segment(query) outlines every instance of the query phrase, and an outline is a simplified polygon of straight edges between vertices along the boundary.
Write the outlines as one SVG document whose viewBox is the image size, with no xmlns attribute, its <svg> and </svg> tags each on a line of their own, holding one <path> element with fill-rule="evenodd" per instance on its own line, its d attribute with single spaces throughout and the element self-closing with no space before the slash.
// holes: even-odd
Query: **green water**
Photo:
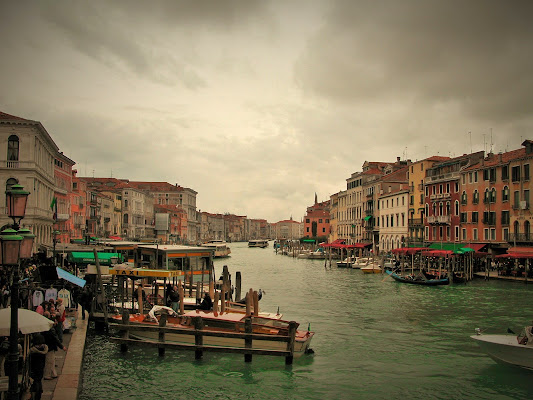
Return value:
<svg viewBox="0 0 533 400">
<path fill-rule="evenodd" d="M 445 287 L 422 287 L 398 283 L 380 275 L 364 275 L 361 271 L 336 268 L 325 270 L 323 261 L 296 259 L 275 254 L 272 247 L 264 249 L 247 247 L 246 243 L 232 243 L 232 257 L 215 261 L 216 274 L 220 273 L 225 263 L 234 277 L 237 270 L 242 272 L 243 289 L 263 289 L 266 293 L 260 303 L 262 311 L 277 311 L 278 306 L 285 319 L 296 320 L 307 330 L 308 323 L 316 334 L 311 345 L 316 354 L 302 356 L 291 366 L 285 366 L 283 357 L 254 356 L 252 363 L 244 363 L 244 356 L 205 352 L 202 361 L 194 361 L 194 352 L 167 351 L 164 357 L 158 357 L 157 350 L 131 346 L 129 353 L 121 354 L 117 344 L 110 343 L 106 337 L 90 332 L 84 360 L 82 400 L 121 399 L 386 399 L 533 399 L 533 372 L 498 364 L 485 355 L 469 337 L 477 326 L 491 333 L 504 333 L 509 326 L 516 332 L 533 319 L 533 286 L 516 283 L 477 280 L 466 285 L 452 285 Z"/>
</svg>

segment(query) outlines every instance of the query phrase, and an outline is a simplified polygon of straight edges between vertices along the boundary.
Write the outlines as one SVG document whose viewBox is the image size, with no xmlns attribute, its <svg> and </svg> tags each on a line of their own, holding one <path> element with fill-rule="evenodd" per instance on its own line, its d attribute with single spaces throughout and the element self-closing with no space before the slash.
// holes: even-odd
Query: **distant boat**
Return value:
<svg viewBox="0 0 533 400">
<path fill-rule="evenodd" d="M 527 369 L 533 369 L 533 327 L 529 326 L 524 329 L 523 334 L 518 336 L 511 334 L 481 334 L 480 329 L 476 329 L 477 334 L 470 337 L 475 340 L 482 350 L 488 354 L 493 360 Z"/>
<path fill-rule="evenodd" d="M 297 258 L 312 259 L 324 259 L 325 257 L 324 249 L 320 248 L 316 250 L 315 251 L 306 253 L 302 253 L 297 256 Z"/>
<path fill-rule="evenodd" d="M 398 282 L 413 284 L 429 286 L 449 285 L 449 278 L 437 279 L 427 279 L 424 277 L 419 275 L 415 276 L 410 275 L 406 276 L 402 276 L 398 275 L 392 271 L 386 270 L 385 272 Z"/>
<path fill-rule="evenodd" d="M 269 244 L 267 240 L 249 240 L 248 245 L 248 247 L 255 247 L 264 248 L 268 247 Z"/>
<path fill-rule="evenodd" d="M 212 241 L 202 244 L 202 247 L 206 247 L 211 248 L 215 250 L 214 255 L 215 258 L 218 258 L 229 257 L 231 253 L 231 250 L 229 246 L 223 241 Z"/>
</svg>

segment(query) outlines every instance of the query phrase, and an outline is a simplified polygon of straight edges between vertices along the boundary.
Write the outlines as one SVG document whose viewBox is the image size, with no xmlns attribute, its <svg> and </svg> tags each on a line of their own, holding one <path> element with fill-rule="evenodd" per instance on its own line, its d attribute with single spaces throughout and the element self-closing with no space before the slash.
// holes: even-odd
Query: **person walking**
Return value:
<svg viewBox="0 0 533 400">
<path fill-rule="evenodd" d="M 67 351 L 67 349 L 59 339 L 56 332 L 56 327 L 52 326 L 49 331 L 46 331 L 42 333 L 45 339 L 45 343 L 48 347 L 48 351 L 46 355 L 46 359 L 44 371 L 44 379 L 49 380 L 57 378 L 57 373 L 55 363 L 55 358 L 57 350 L 60 348 L 65 351 Z M 51 319 L 50 313 L 45 312 L 45 317 Z"/>
<path fill-rule="evenodd" d="M 43 392 L 42 380 L 44 376 L 44 372 L 46 361 L 46 355 L 48 352 L 48 347 L 45 342 L 45 338 L 42 334 L 38 333 L 33 336 L 32 345 L 30 349 L 30 376 L 33 381 L 30 388 L 31 400 L 40 400 Z"/>
</svg>

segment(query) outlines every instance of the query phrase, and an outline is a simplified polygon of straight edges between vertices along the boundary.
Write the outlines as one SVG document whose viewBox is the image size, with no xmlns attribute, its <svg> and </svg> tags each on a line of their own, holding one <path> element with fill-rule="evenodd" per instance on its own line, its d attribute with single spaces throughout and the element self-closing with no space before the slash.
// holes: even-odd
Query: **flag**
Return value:
<svg viewBox="0 0 533 400">
<path fill-rule="evenodd" d="M 53 213 L 53 217 L 54 221 L 57 221 L 57 198 L 54 196 L 51 203 L 50 208 L 52 209 Z"/>
</svg>

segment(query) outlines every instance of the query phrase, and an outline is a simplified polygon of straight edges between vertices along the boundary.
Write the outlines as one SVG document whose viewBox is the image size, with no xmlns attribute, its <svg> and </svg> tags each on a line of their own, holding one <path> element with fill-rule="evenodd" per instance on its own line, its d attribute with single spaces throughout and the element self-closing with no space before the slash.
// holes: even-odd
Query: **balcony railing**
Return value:
<svg viewBox="0 0 533 400">
<path fill-rule="evenodd" d="M 408 226 L 413 227 L 418 226 L 422 226 L 423 224 L 423 219 L 421 218 L 412 218 L 414 219 L 409 219 L 408 224 Z"/>
<path fill-rule="evenodd" d="M 428 223 L 431 224 L 449 224 L 451 220 L 451 217 L 448 215 L 443 215 L 441 216 L 428 216 L 427 219 Z"/>
<path fill-rule="evenodd" d="M 508 236 L 508 242 L 511 243 L 515 242 L 528 243 L 533 243 L 533 233 L 509 233 Z"/>
</svg>

